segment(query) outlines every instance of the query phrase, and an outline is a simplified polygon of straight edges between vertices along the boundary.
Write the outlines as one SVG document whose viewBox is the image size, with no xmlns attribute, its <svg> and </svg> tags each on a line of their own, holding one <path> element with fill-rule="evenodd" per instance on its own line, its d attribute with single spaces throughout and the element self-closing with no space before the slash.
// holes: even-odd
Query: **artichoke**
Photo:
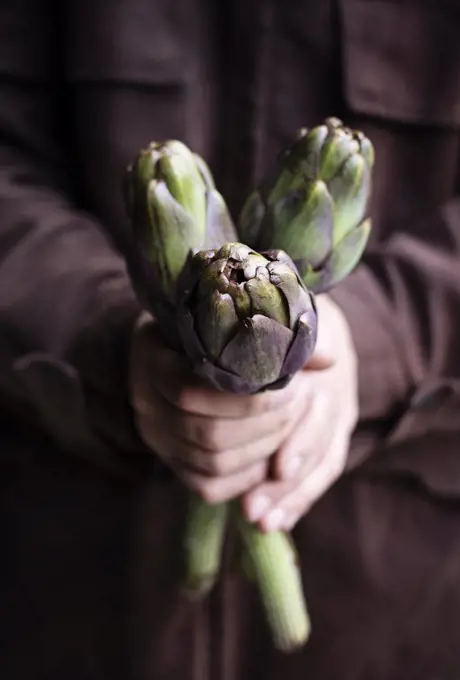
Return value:
<svg viewBox="0 0 460 680">
<path fill-rule="evenodd" d="M 275 389 L 284 386 L 296 372 L 305 366 L 315 346 L 317 325 L 316 311 L 313 298 L 303 284 L 290 258 L 282 251 L 271 251 L 261 254 L 240 243 L 229 243 L 217 250 L 200 251 L 192 257 L 188 271 L 186 291 L 179 306 L 178 325 L 183 347 L 199 374 L 217 388 L 238 393 L 253 393 L 266 389 Z"/>
<path fill-rule="evenodd" d="M 308 130 L 300 130 L 296 140 L 281 160 L 281 168 L 274 183 L 267 179 L 259 190 L 250 195 L 244 206 L 239 219 L 239 237 L 256 250 L 281 249 L 290 255 L 307 287 L 315 293 L 324 292 L 342 280 L 354 269 L 362 255 L 370 234 L 371 222 L 366 218 L 371 189 L 371 175 L 374 162 L 374 151 L 371 143 L 363 133 L 350 130 L 337 118 L 328 118 L 323 124 Z"/>
<path fill-rule="evenodd" d="M 171 140 L 164 142 L 152 142 L 147 148 L 140 151 L 132 165 L 128 167 L 125 177 L 125 201 L 133 232 L 133 241 L 136 254 L 132 268 L 133 279 L 136 284 L 142 275 L 148 279 L 148 284 L 144 282 L 137 286 L 148 308 L 155 307 L 157 314 L 159 305 L 174 306 L 178 297 L 178 284 L 182 270 L 191 253 L 202 248 L 216 247 L 236 238 L 235 229 L 221 194 L 217 191 L 210 171 L 204 160 L 179 141 Z"/>
</svg>

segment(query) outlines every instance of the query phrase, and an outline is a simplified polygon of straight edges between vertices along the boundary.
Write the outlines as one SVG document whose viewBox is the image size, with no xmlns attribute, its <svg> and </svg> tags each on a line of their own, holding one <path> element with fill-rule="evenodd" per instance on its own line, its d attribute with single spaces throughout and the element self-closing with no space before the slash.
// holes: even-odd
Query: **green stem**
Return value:
<svg viewBox="0 0 460 680">
<path fill-rule="evenodd" d="M 198 599 L 206 595 L 212 588 L 218 576 L 221 561 L 222 551 L 228 514 L 228 507 L 227 503 L 208 505 L 195 494 L 191 494 L 185 534 L 185 591 L 190 598 Z"/>
<path fill-rule="evenodd" d="M 244 518 L 239 508 L 236 508 L 235 516 L 238 530 L 250 558 L 264 609 L 273 637 L 275 648 L 285 652 L 291 652 L 303 646 L 310 635 L 310 622 L 306 606 L 297 556 L 292 540 L 288 534 L 278 531 L 263 533 Z"/>
</svg>

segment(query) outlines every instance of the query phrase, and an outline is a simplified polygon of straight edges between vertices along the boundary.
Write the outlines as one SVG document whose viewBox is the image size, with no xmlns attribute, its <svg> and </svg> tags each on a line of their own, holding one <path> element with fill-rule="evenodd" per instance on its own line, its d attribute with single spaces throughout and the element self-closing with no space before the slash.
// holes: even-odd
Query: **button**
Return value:
<svg viewBox="0 0 460 680">
<path fill-rule="evenodd" d="M 411 400 L 411 408 L 420 411 L 426 411 L 440 407 L 442 403 L 452 395 L 454 391 L 451 385 L 440 385 L 429 389 L 421 390 L 415 393 Z"/>
</svg>

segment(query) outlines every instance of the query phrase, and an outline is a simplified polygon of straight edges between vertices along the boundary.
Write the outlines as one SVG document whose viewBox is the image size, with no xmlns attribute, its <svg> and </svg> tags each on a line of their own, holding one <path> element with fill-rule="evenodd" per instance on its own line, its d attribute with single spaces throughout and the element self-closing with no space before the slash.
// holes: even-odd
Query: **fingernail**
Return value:
<svg viewBox="0 0 460 680">
<path fill-rule="evenodd" d="M 293 456 L 288 458 L 285 463 L 282 469 L 283 476 L 286 478 L 293 478 L 298 472 L 302 465 L 302 458 L 299 456 Z"/>
<path fill-rule="evenodd" d="M 283 524 L 285 520 L 285 514 L 283 510 L 278 508 L 269 513 L 264 523 L 265 527 L 267 531 L 272 531 L 280 529 Z"/>
<path fill-rule="evenodd" d="M 269 498 L 265 496 L 256 496 L 250 503 L 247 511 L 248 519 L 253 522 L 259 520 L 266 510 L 270 504 Z"/>
</svg>

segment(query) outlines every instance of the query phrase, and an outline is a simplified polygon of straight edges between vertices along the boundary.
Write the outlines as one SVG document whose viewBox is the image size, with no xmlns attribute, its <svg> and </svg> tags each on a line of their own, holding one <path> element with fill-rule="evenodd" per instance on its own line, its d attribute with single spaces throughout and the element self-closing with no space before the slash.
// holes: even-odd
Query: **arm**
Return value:
<svg viewBox="0 0 460 680">
<path fill-rule="evenodd" d="M 139 310 L 124 264 L 102 225 L 76 208 L 72 193 L 71 160 L 59 140 L 58 91 L 51 69 L 52 59 L 46 60 L 43 55 L 49 52 L 50 34 L 46 29 L 45 8 L 41 13 L 41 3 L 4 3 L 0 12 L 0 35 L 9 28 L 9 40 L 2 40 L 1 63 L 9 72 L 0 76 L 0 210 L 0 404 L 1 408 L 40 426 L 64 449 L 86 455 L 104 465 L 126 471 L 134 467 L 127 454 L 143 451 L 131 421 L 127 383 L 129 348 L 132 332 Z M 29 26 L 34 26 L 34 40 L 26 33 Z M 29 10 L 38 14 L 31 18 Z"/>
</svg>

